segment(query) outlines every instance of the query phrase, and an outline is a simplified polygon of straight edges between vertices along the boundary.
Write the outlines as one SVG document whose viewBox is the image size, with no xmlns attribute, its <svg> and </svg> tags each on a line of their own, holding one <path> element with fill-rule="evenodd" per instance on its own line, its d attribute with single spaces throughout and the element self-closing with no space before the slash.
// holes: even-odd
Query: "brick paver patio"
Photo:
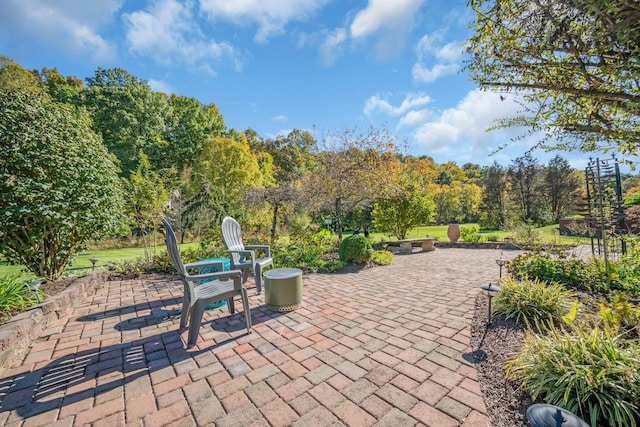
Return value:
<svg viewBox="0 0 640 427">
<path fill-rule="evenodd" d="M 70 316 L 54 325 L 34 344 L 19 365 L 3 373 L 0 382 L 0 425 L 15 426 L 288 426 L 346 425 L 351 426 L 489 426 L 489 421 L 474 367 L 462 357 L 470 350 L 469 326 L 479 285 L 497 280 L 499 251 L 488 249 L 439 249 L 434 252 L 397 255 L 391 266 L 366 269 L 354 274 L 313 274 L 304 276 L 304 298 L 301 307 L 289 313 L 275 313 L 264 306 L 264 296 L 249 290 L 254 332 L 247 336 L 241 311 L 230 317 L 226 308 L 210 310 L 205 315 L 197 347 L 185 349 L 186 329 L 178 329 L 182 285 L 173 276 L 138 280 L 106 282 L 92 298 L 74 309 Z M 507 251 L 508 258 L 517 253 Z"/>
</svg>

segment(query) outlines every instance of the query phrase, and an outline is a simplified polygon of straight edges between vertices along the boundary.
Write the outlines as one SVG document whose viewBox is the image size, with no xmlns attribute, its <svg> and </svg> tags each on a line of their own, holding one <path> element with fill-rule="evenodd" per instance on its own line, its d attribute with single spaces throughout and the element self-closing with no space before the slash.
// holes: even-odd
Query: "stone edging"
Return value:
<svg viewBox="0 0 640 427">
<path fill-rule="evenodd" d="M 103 273 L 97 271 L 76 280 L 63 291 L 49 298 L 27 311 L 14 316 L 9 322 L 0 326 L 0 374 L 11 366 L 17 360 L 23 357 L 26 351 L 41 334 L 45 330 L 55 322 L 71 313 L 72 308 L 85 301 L 86 297 L 95 294 L 96 289 L 104 280 Z"/>
</svg>

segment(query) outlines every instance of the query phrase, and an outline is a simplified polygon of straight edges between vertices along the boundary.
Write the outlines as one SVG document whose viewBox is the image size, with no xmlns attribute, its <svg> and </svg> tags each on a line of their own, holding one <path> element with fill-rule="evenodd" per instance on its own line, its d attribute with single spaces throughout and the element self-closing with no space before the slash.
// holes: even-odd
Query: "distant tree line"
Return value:
<svg viewBox="0 0 640 427">
<path fill-rule="evenodd" d="M 182 238 L 200 239 L 218 229 L 221 219 L 228 214 L 237 218 L 248 229 L 266 231 L 272 239 L 299 229 L 315 229 L 329 223 L 341 238 L 345 230 L 377 230 L 400 238 L 417 225 L 475 222 L 493 230 L 525 221 L 536 224 L 550 224 L 571 213 L 584 190 L 580 174 L 559 156 L 542 166 L 529 154 L 516 159 L 507 168 L 496 164 L 484 167 L 470 163 L 460 166 L 453 162 L 438 164 L 429 156 L 404 156 L 404 144 L 384 128 L 352 128 L 329 131 L 316 138 L 309 131 L 297 129 L 274 138 L 263 138 L 250 128 L 240 132 L 225 125 L 223 116 L 214 104 L 205 105 L 193 98 L 154 92 L 147 83 L 121 69 L 99 69 L 84 82 L 75 76 L 62 76 L 55 68 L 29 71 L 5 57 L 0 57 L 0 93 L 3 109 L 0 129 L 2 189 L 0 250 L 6 258 L 24 264 L 41 276 L 56 277 L 88 241 L 106 236 L 138 234 L 145 240 L 145 247 L 155 247 L 152 237 L 162 215 L 169 217 Z M 30 241 L 24 234 L 47 234 L 50 239 L 74 241 L 60 252 L 68 254 L 55 269 L 47 265 L 53 240 Z M 64 219 L 70 228 L 82 222 L 88 230 L 76 233 L 52 227 Z M 30 261 L 17 254 L 16 242 L 34 246 Z M 55 158 L 45 156 L 48 149 L 65 158 L 53 168 L 43 168 Z M 47 224 L 35 225 L 37 216 L 47 217 Z M 63 181 L 55 173 L 67 173 Z M 21 182 L 20 192 L 14 182 Z"/>
</svg>

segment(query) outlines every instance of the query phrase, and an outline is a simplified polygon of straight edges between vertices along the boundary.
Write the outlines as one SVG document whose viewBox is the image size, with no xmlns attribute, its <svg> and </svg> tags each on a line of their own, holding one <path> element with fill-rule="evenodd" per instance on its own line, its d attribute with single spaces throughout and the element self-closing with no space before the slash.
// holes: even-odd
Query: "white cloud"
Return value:
<svg viewBox="0 0 640 427">
<path fill-rule="evenodd" d="M 429 83 L 434 81 L 442 77 L 447 75 L 454 74 L 459 70 L 459 66 L 456 64 L 436 64 L 429 68 L 425 67 L 423 63 L 415 63 L 412 69 L 412 74 L 414 81 L 419 82 Z"/>
<path fill-rule="evenodd" d="M 271 118 L 271 120 L 275 122 L 284 122 L 288 120 L 288 117 L 285 115 L 278 115 Z"/>
<path fill-rule="evenodd" d="M 455 108 L 446 109 L 434 120 L 423 125 L 414 132 L 415 141 L 430 152 L 444 154 L 458 153 L 459 157 L 472 160 L 477 157 L 488 155 L 522 130 L 517 129 L 487 132 L 488 128 L 494 125 L 495 119 L 513 115 L 520 110 L 520 106 L 514 101 L 513 97 L 508 97 L 503 101 L 497 93 L 475 89 L 467 94 Z"/>
<path fill-rule="evenodd" d="M 454 74 L 460 70 L 460 66 L 458 63 L 463 53 L 463 48 L 460 43 L 453 41 L 441 46 L 440 44 L 444 35 L 440 33 L 434 33 L 423 36 L 417 44 L 416 49 L 417 60 L 412 69 L 413 80 L 417 82 L 430 83 L 444 76 Z"/>
<path fill-rule="evenodd" d="M 327 36 L 324 42 L 320 48 L 320 52 L 324 65 L 330 66 L 334 64 L 341 45 L 346 41 L 347 35 L 346 30 L 342 28 L 338 28 Z"/>
<path fill-rule="evenodd" d="M 427 95 L 422 93 L 409 93 L 399 106 L 395 107 L 386 100 L 377 95 L 371 96 L 365 103 L 364 114 L 369 115 L 375 112 L 381 112 L 393 116 L 401 115 L 414 108 L 423 106 L 431 102 L 431 98 Z"/>
<path fill-rule="evenodd" d="M 210 0 L 200 0 L 200 9 L 212 20 L 230 20 L 241 23 L 250 21 L 255 23 L 259 26 L 254 38 L 257 42 L 264 43 L 272 36 L 283 34 L 285 26 L 291 21 L 304 21 L 308 19 L 319 9 L 332 0 L 234 0 L 230 1 Z"/>
<path fill-rule="evenodd" d="M 169 64 L 177 62 L 192 65 L 198 65 L 200 69 L 208 69 L 210 74 L 215 74 L 214 70 L 207 61 L 220 59 L 224 57 L 234 63 L 236 70 L 240 67 L 232 46 L 228 43 L 208 39 L 202 34 L 194 17 L 189 3 L 182 4 L 175 0 L 163 0 L 154 3 L 146 10 L 137 11 L 123 16 L 128 29 L 126 37 L 131 51 L 144 56 L 149 56 L 162 63 Z"/>
<path fill-rule="evenodd" d="M 43 41 L 50 46 L 54 46 L 60 50 L 78 55 L 89 55 L 94 62 L 109 62 L 116 56 L 116 48 L 104 38 L 99 32 L 111 23 L 115 15 L 122 6 L 123 0 L 106 0 L 98 2 L 78 2 L 74 0 L 59 0 L 54 2 L 46 0 L 23 0 L 19 1 L 3 1 L 0 17 L 0 27 L 9 28 L 26 37 Z"/>
<path fill-rule="evenodd" d="M 426 109 L 422 109 L 418 110 L 414 110 L 410 111 L 401 118 L 398 124 L 398 127 L 409 126 L 414 126 L 423 123 L 433 116 L 433 111 Z"/>
<path fill-rule="evenodd" d="M 463 46 L 457 42 L 451 42 L 441 47 L 436 50 L 435 55 L 436 59 L 445 62 L 455 62 L 459 60 L 462 56 L 464 52 Z"/>
<path fill-rule="evenodd" d="M 168 95 L 175 93 L 175 91 L 167 82 L 159 80 L 152 79 L 148 79 L 148 83 L 150 87 L 153 91 L 158 92 L 164 93 Z"/>
<path fill-rule="evenodd" d="M 367 7 L 359 12 L 355 17 L 350 26 L 350 34 L 354 38 L 366 37 L 382 29 L 396 31 L 409 29 L 416 13 L 418 11 L 424 0 L 397 0 L 393 1 L 383 0 L 369 0 Z"/>
</svg>

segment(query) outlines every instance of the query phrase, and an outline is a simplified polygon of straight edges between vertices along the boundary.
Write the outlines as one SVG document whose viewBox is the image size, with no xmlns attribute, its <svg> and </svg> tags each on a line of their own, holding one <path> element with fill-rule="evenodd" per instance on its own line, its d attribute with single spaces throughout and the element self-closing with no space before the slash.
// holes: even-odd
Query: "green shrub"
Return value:
<svg viewBox="0 0 640 427">
<path fill-rule="evenodd" d="M 464 226 L 460 227 L 460 233 L 462 241 L 471 242 L 478 242 L 480 239 L 480 228 L 476 225 L 472 225 L 468 226 Z"/>
<path fill-rule="evenodd" d="M 36 293 L 29 288 L 29 279 L 21 278 L 20 274 L 4 275 L 0 280 L 0 324 L 12 317 L 12 311 L 23 311 L 38 303 Z M 39 289 L 38 292 L 42 295 Z"/>
<path fill-rule="evenodd" d="M 610 303 L 601 303 L 598 316 L 608 329 L 612 330 L 616 335 L 619 334 L 631 338 L 638 338 L 640 335 L 640 306 L 634 304 L 628 301 L 628 296 L 624 293 L 615 293 Z"/>
<path fill-rule="evenodd" d="M 371 256 L 371 258 L 374 263 L 382 266 L 391 264 L 391 263 L 393 259 L 393 253 L 389 251 L 383 250 L 377 250 L 379 251 L 374 251 Z"/>
<path fill-rule="evenodd" d="M 548 403 L 562 407 L 578 415 L 584 419 L 590 419 L 592 426 L 605 425 L 624 427 L 636 427 L 640 418 L 640 347 L 636 343 L 632 343 L 599 328 L 584 330 L 576 328 L 570 331 L 551 330 L 547 336 L 540 336 L 530 332 L 526 336 L 523 348 L 517 356 L 507 361 L 505 368 L 507 378 L 520 382 L 523 388 L 530 392 L 533 399 L 541 398 Z"/>
<path fill-rule="evenodd" d="M 486 234 L 484 237 L 486 241 L 491 242 L 498 242 L 499 240 L 499 235 L 495 233 L 489 233 L 491 234 Z"/>
<path fill-rule="evenodd" d="M 572 292 L 555 283 L 548 284 L 536 279 L 523 279 L 505 278 L 500 281 L 501 290 L 495 297 L 496 313 L 504 314 L 507 319 L 514 318 L 517 323 L 523 321 L 529 324 L 540 324 L 548 322 L 559 323 L 566 309 L 568 300 L 573 296 Z"/>
<path fill-rule="evenodd" d="M 314 234 L 309 230 L 302 230 L 290 236 L 290 240 L 283 240 L 271 245 L 271 254 L 274 259 L 274 263 L 278 266 L 303 268 L 307 271 L 315 272 L 319 270 L 332 272 L 346 265 L 346 263 L 337 260 L 335 256 L 338 245 L 337 237 L 327 230 L 321 230 Z"/>
<path fill-rule="evenodd" d="M 367 262 L 369 259 L 369 255 L 368 250 L 372 248 L 371 242 L 365 237 L 362 235 L 359 234 L 346 237 L 340 244 L 338 252 L 340 260 L 347 263 L 357 264 Z"/>
<path fill-rule="evenodd" d="M 593 281 L 587 263 L 579 259 L 553 258 L 550 254 L 537 252 L 530 252 L 518 256 L 511 260 L 508 266 L 509 271 L 514 278 L 525 278 L 538 279 L 545 282 L 550 283 L 556 282 L 572 288 L 589 291 L 594 290 L 606 290 L 606 285 L 603 289 L 602 283 L 598 281 Z"/>
</svg>

